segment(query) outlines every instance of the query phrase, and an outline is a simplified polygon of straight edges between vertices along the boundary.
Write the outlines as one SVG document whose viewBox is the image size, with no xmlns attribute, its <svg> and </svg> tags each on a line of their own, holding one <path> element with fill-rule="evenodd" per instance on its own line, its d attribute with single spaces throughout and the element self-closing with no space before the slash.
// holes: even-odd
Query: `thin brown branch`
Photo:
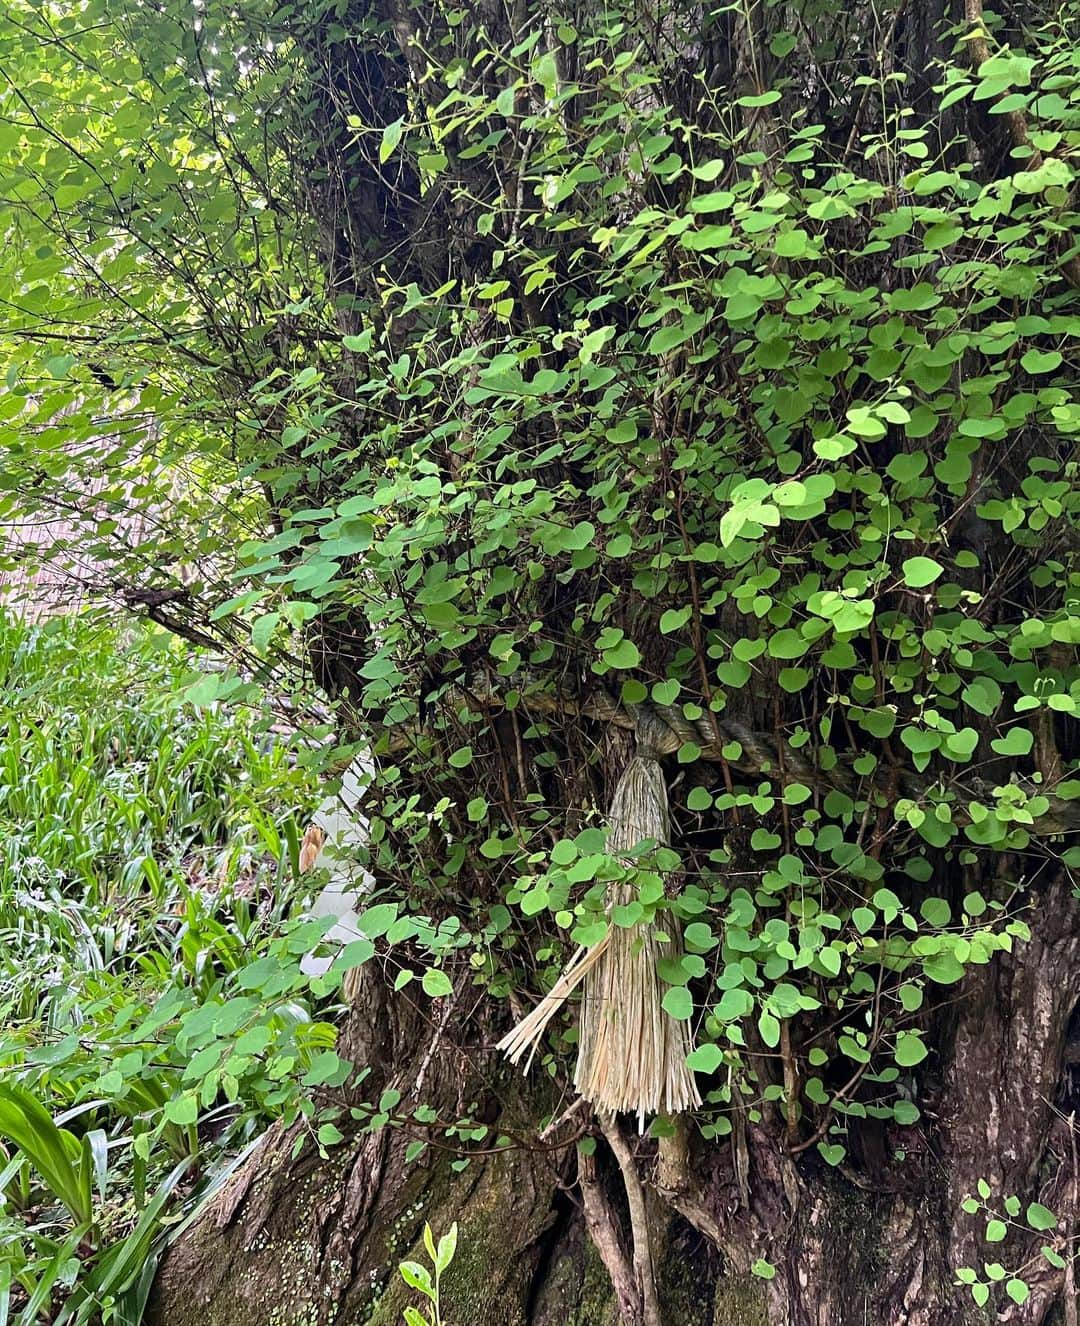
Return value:
<svg viewBox="0 0 1080 1326">
<path fill-rule="evenodd" d="M 587 1156 L 578 1151 L 578 1176 L 587 1230 L 595 1248 L 609 1275 L 625 1326 L 641 1326 L 641 1305 L 633 1267 L 622 1244 L 614 1214 L 598 1176 L 595 1156 Z"/>
<path fill-rule="evenodd" d="M 661 1326 L 661 1320 L 651 1243 L 649 1221 L 644 1191 L 632 1152 L 615 1118 L 601 1115 L 599 1119 L 601 1129 L 619 1165 L 625 1187 L 630 1216 L 633 1250 L 634 1273 L 640 1296 L 641 1311 L 640 1326 Z"/>
</svg>

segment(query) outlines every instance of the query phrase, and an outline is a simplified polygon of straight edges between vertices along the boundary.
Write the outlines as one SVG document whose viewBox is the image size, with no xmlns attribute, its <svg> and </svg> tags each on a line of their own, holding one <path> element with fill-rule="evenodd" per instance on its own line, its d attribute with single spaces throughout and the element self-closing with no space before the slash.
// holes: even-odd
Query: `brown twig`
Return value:
<svg viewBox="0 0 1080 1326">
<path fill-rule="evenodd" d="M 785 1114 L 785 1131 L 786 1145 L 791 1149 L 798 1141 L 798 1078 L 797 1067 L 792 1048 L 790 1028 L 790 1019 L 784 1017 L 781 1021 L 781 1032 L 780 1047 L 783 1069 L 783 1075 Z"/>
</svg>

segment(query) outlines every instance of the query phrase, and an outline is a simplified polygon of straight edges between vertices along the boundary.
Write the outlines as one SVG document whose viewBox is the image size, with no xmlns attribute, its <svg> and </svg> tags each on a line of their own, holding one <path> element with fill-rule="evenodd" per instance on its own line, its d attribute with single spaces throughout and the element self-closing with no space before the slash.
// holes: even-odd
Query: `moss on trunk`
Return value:
<svg viewBox="0 0 1080 1326">
<path fill-rule="evenodd" d="M 717 1282 L 712 1308 L 714 1326 L 769 1326 L 766 1299 L 763 1282 L 751 1274 L 722 1276 Z"/>
<path fill-rule="evenodd" d="M 362 1283 L 348 1297 L 339 1321 L 345 1326 L 400 1326 L 405 1304 L 418 1304 L 418 1295 L 404 1284 L 396 1268 L 403 1259 L 428 1263 L 422 1237 L 424 1223 L 430 1223 L 437 1238 L 456 1220 L 459 1227 L 457 1254 L 442 1283 L 443 1316 L 451 1323 L 474 1323 L 478 1326 L 526 1326 L 528 1304 L 534 1272 L 544 1253 L 543 1237 L 553 1223 L 554 1171 L 550 1183 L 539 1182 L 531 1164 L 521 1155 L 511 1154 L 472 1163 L 448 1182 L 433 1182 L 399 1213 L 387 1235 L 374 1225 L 362 1254 L 372 1282 L 380 1286 L 365 1308 Z M 383 1250 L 376 1258 L 374 1245 L 382 1243 Z M 449 1172 L 448 1161 L 440 1167 Z"/>
</svg>

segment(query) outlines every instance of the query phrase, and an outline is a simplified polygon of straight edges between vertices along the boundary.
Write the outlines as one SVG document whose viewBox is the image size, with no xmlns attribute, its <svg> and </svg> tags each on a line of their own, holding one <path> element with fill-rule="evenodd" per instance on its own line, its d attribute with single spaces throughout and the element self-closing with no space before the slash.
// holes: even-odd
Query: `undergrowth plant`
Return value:
<svg viewBox="0 0 1080 1326">
<path fill-rule="evenodd" d="M 440 1283 L 442 1276 L 453 1260 L 457 1247 L 458 1227 L 455 1221 L 447 1234 L 440 1237 L 436 1246 L 430 1225 L 425 1223 L 423 1234 L 424 1245 L 432 1264 L 432 1271 L 418 1263 L 409 1260 L 400 1264 L 400 1273 L 407 1284 L 424 1296 L 430 1306 L 426 1314 L 411 1306 L 405 1307 L 404 1314 L 405 1326 L 450 1326 L 442 1315 Z"/>
<path fill-rule="evenodd" d="M 33 628 L 0 615 L 0 1184 L 0 1322 L 137 1321 L 166 1219 L 207 1191 L 230 1158 L 275 1117 L 293 1118 L 306 1102 L 301 1079 L 331 1053 L 333 1033 L 312 1000 L 298 957 L 318 939 L 320 927 L 291 922 L 299 820 L 312 800 L 313 784 L 284 741 L 274 740 L 262 709 L 197 708 L 184 697 L 190 665 L 165 632 L 121 633 L 85 619 L 55 619 Z"/>
</svg>

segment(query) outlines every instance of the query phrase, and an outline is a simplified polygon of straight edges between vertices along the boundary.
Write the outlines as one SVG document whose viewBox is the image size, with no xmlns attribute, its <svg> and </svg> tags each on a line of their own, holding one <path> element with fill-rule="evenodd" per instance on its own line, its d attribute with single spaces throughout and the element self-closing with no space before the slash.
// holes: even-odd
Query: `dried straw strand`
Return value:
<svg viewBox="0 0 1080 1326">
<path fill-rule="evenodd" d="M 610 944 L 610 933 L 601 941 L 590 949 L 579 948 L 549 992 L 527 1016 L 513 1028 L 497 1045 L 497 1049 L 505 1053 L 512 1064 L 517 1064 L 526 1050 L 530 1052 L 523 1071 L 528 1072 L 539 1043 L 550 1020 L 603 956 Z"/>
</svg>

